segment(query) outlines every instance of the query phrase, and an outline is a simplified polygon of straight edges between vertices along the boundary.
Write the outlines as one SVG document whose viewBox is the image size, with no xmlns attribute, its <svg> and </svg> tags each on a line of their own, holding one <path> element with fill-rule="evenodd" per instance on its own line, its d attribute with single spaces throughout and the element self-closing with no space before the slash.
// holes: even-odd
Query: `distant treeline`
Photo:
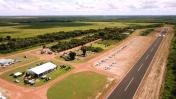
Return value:
<svg viewBox="0 0 176 99">
<path fill-rule="evenodd" d="M 175 27 L 175 35 L 172 42 L 172 45 L 170 49 L 170 53 L 168 59 L 167 67 L 167 71 L 165 80 L 164 89 L 162 96 L 162 99 L 176 99 L 176 24 Z"/>
<path fill-rule="evenodd" d="M 163 24 L 153 24 L 149 25 L 130 25 L 129 28 L 136 29 L 151 28 L 154 28 L 163 26 Z"/>
<path fill-rule="evenodd" d="M 0 46 L 0 53 L 7 53 L 24 49 L 32 47 L 37 46 L 48 43 L 54 42 L 65 39 L 72 38 L 80 36 L 87 34 L 98 33 L 100 33 L 101 38 L 108 38 L 108 36 L 114 38 L 120 38 L 120 36 L 116 36 L 116 34 L 113 34 L 115 30 L 115 32 L 121 32 L 121 30 L 125 29 L 125 30 L 141 28 L 145 28 L 158 27 L 162 25 L 160 24 L 154 24 L 156 25 L 139 26 L 132 26 L 125 28 L 122 29 L 118 28 L 111 28 L 97 29 L 81 30 L 77 30 L 69 32 L 63 32 L 65 31 L 53 33 L 38 36 L 34 37 L 24 38 L 12 38 L 9 36 L 8 36 L 5 38 L 0 37 L 0 40 L 4 41 L 5 39 L 6 43 L 1 43 Z M 109 33 L 109 35 L 105 35 L 104 33 L 108 34 Z M 108 30 L 109 32 L 107 32 Z"/>
<path fill-rule="evenodd" d="M 0 23 L 5 23 L 3 24 L 9 23 L 24 23 L 28 22 L 26 23 L 37 22 L 67 22 L 84 21 L 88 21 L 103 22 L 101 21 L 108 22 L 142 22 L 147 23 L 145 22 L 152 23 L 176 23 L 176 16 L 171 15 L 165 16 L 151 16 L 153 15 L 149 16 L 150 15 L 142 16 L 136 16 L 132 15 L 134 16 L 33 16 L 25 17 L 21 16 L 17 17 L 0 17 Z M 14 24 L 10 24 L 12 25 Z"/>
</svg>

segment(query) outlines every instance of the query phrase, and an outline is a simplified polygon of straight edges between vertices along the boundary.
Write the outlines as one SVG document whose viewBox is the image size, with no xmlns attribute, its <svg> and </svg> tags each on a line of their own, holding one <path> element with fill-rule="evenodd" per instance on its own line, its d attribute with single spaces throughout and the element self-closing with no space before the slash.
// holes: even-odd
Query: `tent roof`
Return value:
<svg viewBox="0 0 176 99">
<path fill-rule="evenodd" d="M 15 62 L 14 61 L 13 59 L 0 59 L 0 64 L 7 64 L 11 62 Z"/>
<path fill-rule="evenodd" d="M 47 62 L 47 63 L 41 65 L 30 69 L 27 71 L 34 73 L 38 75 L 48 71 L 57 67 L 57 65 L 56 65 L 51 62 Z"/>
<path fill-rule="evenodd" d="M 17 72 L 13 74 L 15 75 L 13 76 L 19 76 L 23 74 L 21 72 Z"/>
</svg>

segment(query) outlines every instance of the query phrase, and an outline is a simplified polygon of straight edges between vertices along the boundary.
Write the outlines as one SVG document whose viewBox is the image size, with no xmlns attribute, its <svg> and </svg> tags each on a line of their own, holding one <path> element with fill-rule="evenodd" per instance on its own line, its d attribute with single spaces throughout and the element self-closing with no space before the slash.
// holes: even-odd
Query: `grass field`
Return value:
<svg viewBox="0 0 176 99">
<path fill-rule="evenodd" d="M 16 79 L 11 76 L 10 75 L 10 74 L 18 72 L 26 72 L 27 70 L 28 69 L 32 67 L 33 67 L 37 66 L 35 65 L 41 63 L 42 62 L 43 63 L 47 61 L 39 61 L 32 63 L 32 64 L 17 68 L 7 72 L 1 75 L 0 74 L 0 78 L 4 79 L 11 82 L 16 83 L 14 82 L 15 80 Z M 52 80 L 53 80 L 59 76 L 60 75 L 65 74 L 63 73 L 69 72 L 64 69 L 58 69 L 52 72 L 47 74 L 47 76 L 52 78 Z M 35 85 L 33 85 L 33 87 L 40 86 L 48 82 L 45 81 L 40 79 L 37 80 Z M 25 85 L 23 81 L 23 77 L 18 77 L 17 79 L 21 82 L 17 84 L 19 85 L 26 86 L 30 86 L 29 85 Z M 54 63 L 58 65 L 60 64 L 57 62 L 52 62 Z M 73 69 L 72 66 L 71 68 Z"/>
<path fill-rule="evenodd" d="M 82 72 L 70 76 L 54 86 L 48 90 L 47 96 L 48 94 L 48 99 L 95 99 L 95 98 L 99 91 L 100 93 L 107 82 L 107 78 L 105 76 L 92 72 Z"/>
<path fill-rule="evenodd" d="M 61 24 L 61 23 L 54 22 L 56 23 L 52 24 L 45 23 L 27 24 L 29 25 L 22 24 L 18 24 L 10 26 L 11 25 L 4 26 L 0 26 L 0 36 L 3 37 L 10 36 L 16 38 L 20 38 L 31 37 L 44 34 L 56 32 L 62 31 L 66 31 L 81 30 L 96 29 L 108 27 L 126 27 L 130 25 L 128 24 L 133 24 L 144 25 L 151 24 L 149 23 L 128 23 L 112 22 L 73 22 L 71 25 L 70 22 L 65 23 L 65 22 Z"/>
</svg>

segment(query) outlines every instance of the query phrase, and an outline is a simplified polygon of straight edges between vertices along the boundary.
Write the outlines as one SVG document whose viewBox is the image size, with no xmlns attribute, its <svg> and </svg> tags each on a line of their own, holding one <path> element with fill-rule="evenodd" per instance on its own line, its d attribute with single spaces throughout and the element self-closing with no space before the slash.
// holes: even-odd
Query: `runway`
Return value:
<svg viewBox="0 0 176 99">
<path fill-rule="evenodd" d="M 109 99 L 132 99 L 144 76 L 151 62 L 154 57 L 156 52 L 160 45 L 165 35 L 166 29 L 164 30 L 160 33 L 160 35 L 148 49 L 144 54 L 133 67 L 129 72 L 123 79 L 110 95 L 106 98 Z"/>
</svg>

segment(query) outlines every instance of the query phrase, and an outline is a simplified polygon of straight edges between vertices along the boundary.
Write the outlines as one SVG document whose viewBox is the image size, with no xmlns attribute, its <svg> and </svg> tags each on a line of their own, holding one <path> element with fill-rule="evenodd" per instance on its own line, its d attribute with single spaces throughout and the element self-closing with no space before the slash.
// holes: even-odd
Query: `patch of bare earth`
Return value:
<svg viewBox="0 0 176 99">
<path fill-rule="evenodd" d="M 172 37 L 173 37 L 173 30 L 171 26 L 169 26 L 169 29 L 164 39 L 163 40 L 161 45 L 152 62 L 150 67 L 147 72 L 143 80 L 138 89 L 138 90 L 133 98 L 134 99 L 159 99 L 161 86 L 162 86 L 162 83 L 165 72 L 167 62 L 167 58 L 169 53 L 169 49 Z"/>
</svg>

